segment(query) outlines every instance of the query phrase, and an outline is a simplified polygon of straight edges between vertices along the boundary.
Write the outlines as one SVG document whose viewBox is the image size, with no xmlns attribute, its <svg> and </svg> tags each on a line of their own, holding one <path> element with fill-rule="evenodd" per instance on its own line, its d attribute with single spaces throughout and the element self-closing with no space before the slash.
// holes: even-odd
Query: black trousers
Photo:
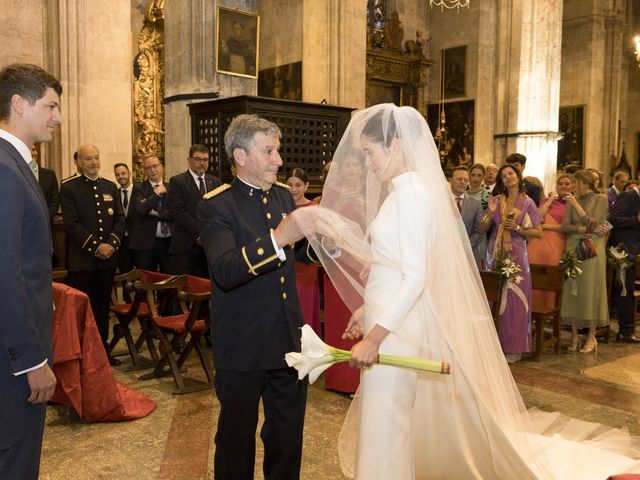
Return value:
<svg viewBox="0 0 640 480">
<path fill-rule="evenodd" d="M 109 334 L 109 310 L 115 272 L 114 268 L 105 270 L 81 271 L 68 272 L 67 280 L 68 285 L 87 294 L 89 298 L 92 310 L 103 344 L 106 346 Z"/>
<path fill-rule="evenodd" d="M 152 271 L 157 271 L 159 266 L 159 271 L 162 273 L 168 273 L 172 272 L 173 267 L 171 263 L 171 258 L 169 254 L 169 249 L 171 238 L 169 237 L 164 238 L 156 237 L 154 243 L 152 250 L 132 250 L 133 258 L 136 267 L 142 269 Z"/>
<path fill-rule="evenodd" d="M 250 480 L 254 479 L 255 455 L 255 436 L 258 420 L 259 403 L 262 398 L 265 420 L 260 434 L 264 445 L 264 457 L 263 470 L 265 480 L 295 480 L 299 478 L 301 461 L 304 419 L 307 390 L 307 383 L 298 381 L 295 370 L 285 368 L 276 370 L 262 371 L 238 372 L 223 370 L 216 370 L 215 385 L 216 393 L 221 405 L 215 441 L 216 447 L 214 459 L 215 480 Z"/>
<path fill-rule="evenodd" d="M 117 253 L 118 257 L 118 269 L 120 274 L 126 273 L 133 269 L 134 266 L 131 252 L 128 247 L 129 243 L 129 237 L 125 235 L 120 246 Z"/>
<path fill-rule="evenodd" d="M 635 318 L 636 314 L 633 310 L 634 293 L 636 274 L 635 276 L 636 261 L 637 257 L 630 254 L 629 258 L 633 263 L 630 267 L 625 270 L 625 279 L 626 295 L 621 297 L 622 288 L 618 280 L 618 271 L 614 272 L 614 277 L 612 291 L 612 303 L 617 313 L 619 325 L 619 334 L 626 336 L 634 334 L 635 328 Z"/>
<path fill-rule="evenodd" d="M 176 254 L 172 256 L 173 270 L 173 274 L 187 274 L 197 276 L 203 278 L 209 278 L 208 264 L 206 256 L 202 247 L 197 247 L 191 254 L 181 255 Z"/>
<path fill-rule="evenodd" d="M 0 479 L 38 480 L 43 434 L 45 421 L 46 407 L 46 403 L 38 406 L 32 409 L 36 418 L 31 423 L 24 436 L 18 443 L 7 449 L 0 450 Z"/>
</svg>

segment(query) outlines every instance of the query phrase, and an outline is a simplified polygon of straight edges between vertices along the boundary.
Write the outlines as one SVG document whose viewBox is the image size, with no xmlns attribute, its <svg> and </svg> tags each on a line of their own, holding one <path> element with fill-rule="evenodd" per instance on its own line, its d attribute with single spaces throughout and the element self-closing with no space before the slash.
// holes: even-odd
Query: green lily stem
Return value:
<svg viewBox="0 0 640 480">
<path fill-rule="evenodd" d="M 377 363 L 387 365 L 409 368 L 424 371 L 447 374 L 450 374 L 450 366 L 448 362 L 435 361 L 394 355 L 380 354 Z M 351 357 L 351 352 L 344 350 L 330 347 L 330 353 L 335 360 L 336 363 L 348 361 Z"/>
</svg>

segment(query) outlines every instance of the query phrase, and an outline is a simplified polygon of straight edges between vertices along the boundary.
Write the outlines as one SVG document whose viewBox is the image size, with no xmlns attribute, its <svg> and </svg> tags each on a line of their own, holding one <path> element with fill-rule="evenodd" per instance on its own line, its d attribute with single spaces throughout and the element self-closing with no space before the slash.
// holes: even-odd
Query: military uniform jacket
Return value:
<svg viewBox="0 0 640 480">
<path fill-rule="evenodd" d="M 118 189 L 113 182 L 99 177 L 93 181 L 84 175 L 69 178 L 62 183 L 60 191 L 60 201 L 68 245 L 68 265 L 69 271 L 89 271 L 101 269 L 116 269 L 119 257 L 115 254 L 106 260 L 101 260 L 95 256 L 96 250 L 101 243 L 112 245 L 117 251 L 119 247 L 125 230 L 125 219 Z"/>
<path fill-rule="evenodd" d="M 285 247 L 286 261 L 281 261 L 274 247 L 270 233 L 288 213 L 296 208 L 289 191 L 277 184 L 265 192 L 251 187 L 236 178 L 230 186 L 225 184 L 205 196 L 198 209 L 201 239 L 207 257 L 212 281 L 212 330 L 213 352 L 216 368 L 234 371 L 266 370 L 287 367 L 284 360 L 285 352 L 300 351 L 300 327 L 304 324 L 297 295 L 294 266 L 294 249 L 290 246 Z M 298 259 L 307 253 L 306 243 L 298 249 Z"/>
</svg>

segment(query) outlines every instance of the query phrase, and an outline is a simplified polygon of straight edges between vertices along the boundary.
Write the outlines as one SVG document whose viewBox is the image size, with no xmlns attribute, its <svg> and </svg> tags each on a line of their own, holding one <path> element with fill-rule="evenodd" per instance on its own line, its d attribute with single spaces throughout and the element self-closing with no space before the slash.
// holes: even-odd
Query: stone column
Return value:
<svg viewBox="0 0 640 480">
<path fill-rule="evenodd" d="M 191 144 L 191 125 L 187 104 L 202 100 L 189 99 L 189 95 L 210 93 L 213 99 L 217 94 L 221 97 L 228 97 L 240 95 L 257 95 L 257 79 L 216 73 L 215 43 L 216 21 L 216 3 L 208 0 L 194 0 L 187 2 L 180 0 L 165 0 L 165 97 L 169 99 L 178 95 L 185 96 L 180 100 L 172 100 L 165 104 L 165 173 L 168 178 L 187 169 L 188 150 Z M 250 12 L 257 13 L 257 0 L 230 0 L 225 2 L 223 6 Z"/>
<path fill-rule="evenodd" d="M 366 59 L 366 10 L 364 2 L 349 0 L 304 0 L 303 7 L 303 101 L 317 103 L 325 100 L 330 104 L 361 108 L 365 106 Z"/>
<path fill-rule="evenodd" d="M 536 176 L 542 180 L 546 191 L 554 187 L 556 169 L 557 143 L 555 133 L 558 128 L 562 25 L 562 3 L 555 0 L 500 0 L 498 17 L 499 53 L 497 76 L 498 87 L 497 132 L 511 135 L 510 140 L 496 142 L 496 162 L 501 162 L 505 155 L 516 151 L 527 156 L 526 175 Z"/>
<path fill-rule="evenodd" d="M 132 128 L 131 105 L 131 85 L 130 2 L 126 0 L 112 0 L 107 9 L 101 2 L 85 2 L 81 0 L 52 0 L 44 3 L 45 36 L 44 41 L 44 66 L 60 79 L 64 89 L 61 104 L 63 123 L 58 137 L 46 150 L 54 158 L 53 166 L 62 178 L 74 174 L 73 154 L 80 144 L 95 144 L 101 152 L 101 175 L 113 180 L 113 164 L 121 162 L 131 165 L 132 154 L 131 143 Z"/>
</svg>

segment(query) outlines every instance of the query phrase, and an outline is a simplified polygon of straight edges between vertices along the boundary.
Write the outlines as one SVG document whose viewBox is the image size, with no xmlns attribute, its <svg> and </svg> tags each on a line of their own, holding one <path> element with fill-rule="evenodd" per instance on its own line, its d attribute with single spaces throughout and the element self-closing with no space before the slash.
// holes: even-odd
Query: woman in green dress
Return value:
<svg viewBox="0 0 640 480">
<path fill-rule="evenodd" d="M 582 273 L 577 276 L 577 289 L 566 287 L 563 293 L 561 309 L 561 323 L 572 327 L 572 339 L 569 351 L 574 352 L 589 353 L 597 349 L 597 341 L 595 335 L 596 327 L 609 325 L 606 279 L 606 249 L 607 235 L 611 227 L 606 221 L 608 210 L 607 196 L 599 193 L 595 185 L 593 174 L 585 169 L 575 173 L 575 195 L 566 195 L 567 204 L 562 221 L 563 231 L 567 234 L 566 251 L 575 252 L 578 245 L 584 237 L 589 238 L 595 247 L 596 255 L 583 261 L 580 265 Z M 577 330 L 582 327 L 588 328 L 588 334 L 584 346 L 580 349 L 580 338 Z"/>
</svg>

